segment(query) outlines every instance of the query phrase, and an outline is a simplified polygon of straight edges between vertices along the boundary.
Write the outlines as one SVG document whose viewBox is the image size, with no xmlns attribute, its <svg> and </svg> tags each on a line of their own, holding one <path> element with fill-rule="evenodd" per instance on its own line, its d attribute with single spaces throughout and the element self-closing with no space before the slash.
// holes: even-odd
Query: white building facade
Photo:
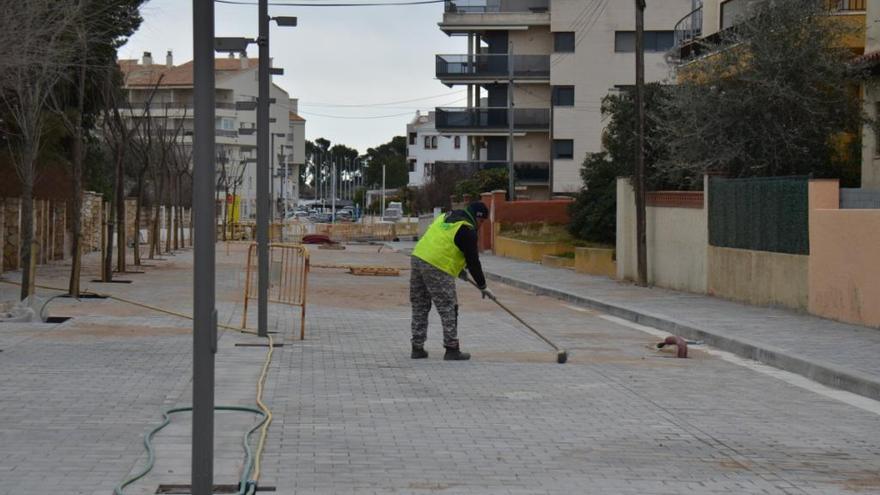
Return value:
<svg viewBox="0 0 880 495">
<path fill-rule="evenodd" d="M 437 131 L 435 124 L 435 113 L 422 114 L 417 112 L 412 122 L 407 125 L 407 159 L 409 167 L 409 186 L 420 187 L 430 181 L 437 167 L 448 166 L 453 167 L 466 164 L 468 156 L 467 147 L 467 137 L 459 134 L 443 134 Z"/>
<path fill-rule="evenodd" d="M 256 100 L 258 93 L 258 60 L 245 57 L 233 58 L 217 58 L 215 62 L 216 114 L 216 148 L 218 183 L 223 183 L 222 176 L 226 174 L 227 180 L 234 183 L 238 215 L 241 220 L 255 219 L 256 213 Z M 180 65 L 174 65 L 171 51 L 166 55 L 166 64 L 155 64 L 150 53 L 146 52 L 142 60 L 120 60 L 119 64 L 125 78 L 124 86 L 131 111 L 127 116 L 132 119 L 139 118 L 147 100 L 152 96 L 150 107 L 150 118 L 169 127 L 182 126 L 181 141 L 191 144 L 193 124 L 193 66 L 191 61 Z M 270 87 L 270 131 L 275 137 L 269 141 L 273 144 L 272 163 L 282 170 L 285 163 L 301 165 L 304 161 L 305 138 L 304 133 L 305 121 L 297 116 L 297 126 L 291 124 L 291 100 L 288 92 L 273 83 Z M 217 193 L 226 193 L 222 184 Z M 277 178 L 273 186 L 282 187 Z M 227 199 L 228 206 L 232 206 L 232 198 Z"/>
<path fill-rule="evenodd" d="M 514 165 L 518 198 L 544 199 L 555 193 L 573 193 L 582 187 L 579 171 L 587 153 L 602 151 L 602 135 L 605 124 L 600 111 L 602 98 L 612 92 L 635 84 L 635 7 L 632 1 L 594 0 L 448 0 L 440 27 L 447 35 L 464 37 L 466 43 L 462 54 L 436 56 L 437 78 L 446 85 L 468 87 L 468 106 L 461 108 L 437 108 L 437 127 L 440 132 L 468 134 L 468 159 L 484 166 Z M 670 71 L 664 55 L 674 45 L 674 26 L 693 9 L 694 0 L 658 0 L 650 3 L 645 15 L 646 77 L 647 82 L 669 79 Z"/>
</svg>

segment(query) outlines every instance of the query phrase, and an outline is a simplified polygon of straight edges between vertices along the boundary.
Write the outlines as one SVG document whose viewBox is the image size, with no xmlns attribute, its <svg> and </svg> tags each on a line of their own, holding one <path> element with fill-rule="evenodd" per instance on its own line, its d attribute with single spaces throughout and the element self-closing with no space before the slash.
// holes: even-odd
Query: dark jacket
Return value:
<svg viewBox="0 0 880 495">
<path fill-rule="evenodd" d="M 446 223 L 452 223 L 463 221 L 468 222 L 458 230 L 454 239 L 455 244 L 461 251 L 464 255 L 466 262 L 467 269 L 473 279 L 481 289 L 486 288 L 486 283 L 479 258 L 478 237 L 476 220 L 464 210 L 455 210 L 446 215 Z"/>
</svg>

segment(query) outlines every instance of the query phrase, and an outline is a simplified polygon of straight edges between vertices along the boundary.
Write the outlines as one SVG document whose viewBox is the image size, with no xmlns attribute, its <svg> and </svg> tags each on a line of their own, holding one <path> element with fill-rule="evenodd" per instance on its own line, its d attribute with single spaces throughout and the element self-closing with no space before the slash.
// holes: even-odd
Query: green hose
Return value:
<svg viewBox="0 0 880 495">
<path fill-rule="evenodd" d="M 263 419 L 243 436 L 243 444 L 246 454 L 246 462 L 240 479 L 238 495 L 253 495 L 257 485 L 249 479 L 253 466 L 253 456 L 250 445 L 250 436 L 266 422 L 267 416 L 265 412 L 259 409 L 245 406 L 215 406 L 214 411 L 235 411 L 246 412 L 261 415 Z M 147 475 L 153 469 L 155 462 L 155 453 L 152 443 L 153 437 L 170 423 L 172 414 L 193 411 L 191 406 L 166 409 L 163 413 L 163 419 L 162 423 L 147 433 L 144 437 L 144 444 L 148 457 L 147 462 L 143 470 L 122 482 L 114 490 L 114 495 L 124 495 L 124 488 Z"/>
</svg>

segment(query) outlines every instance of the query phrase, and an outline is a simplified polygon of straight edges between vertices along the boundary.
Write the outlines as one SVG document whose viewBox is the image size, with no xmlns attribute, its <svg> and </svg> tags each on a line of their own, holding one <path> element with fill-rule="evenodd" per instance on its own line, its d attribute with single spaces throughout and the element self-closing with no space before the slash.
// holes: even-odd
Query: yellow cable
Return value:
<svg viewBox="0 0 880 495">
<path fill-rule="evenodd" d="M 267 377 L 274 350 L 274 340 L 272 336 L 267 334 L 268 344 L 268 351 L 257 385 L 256 402 L 260 409 L 265 413 L 267 418 L 262 427 L 255 458 L 255 467 L 253 479 L 259 481 L 261 466 L 261 459 L 268 433 L 268 429 L 273 417 L 271 411 L 265 404 L 262 399 L 264 384 Z M 192 316 L 108 294 L 93 293 L 113 300 L 150 310 L 186 319 L 193 320 Z M 218 323 L 218 327 L 228 330 L 236 331 L 243 334 L 258 335 L 255 331 L 228 326 Z M 63 292 L 67 292 L 67 289 L 41 285 L 35 285 L 36 288 Z M 0 282 L 20 286 L 20 283 L 7 280 L 0 280 Z"/>
</svg>

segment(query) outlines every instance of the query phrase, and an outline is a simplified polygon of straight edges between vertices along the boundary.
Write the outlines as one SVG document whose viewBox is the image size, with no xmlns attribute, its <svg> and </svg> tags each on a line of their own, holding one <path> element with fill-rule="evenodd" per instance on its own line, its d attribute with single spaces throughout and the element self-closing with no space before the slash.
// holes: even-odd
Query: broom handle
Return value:
<svg viewBox="0 0 880 495">
<path fill-rule="evenodd" d="M 529 324 L 526 322 L 515 313 L 498 300 L 494 295 L 487 296 L 511 316 L 518 321 L 551 347 L 558 351 L 561 350 L 557 346 Z M 479 286 L 469 278 L 467 280 L 475 287 L 479 289 Z"/>
</svg>

